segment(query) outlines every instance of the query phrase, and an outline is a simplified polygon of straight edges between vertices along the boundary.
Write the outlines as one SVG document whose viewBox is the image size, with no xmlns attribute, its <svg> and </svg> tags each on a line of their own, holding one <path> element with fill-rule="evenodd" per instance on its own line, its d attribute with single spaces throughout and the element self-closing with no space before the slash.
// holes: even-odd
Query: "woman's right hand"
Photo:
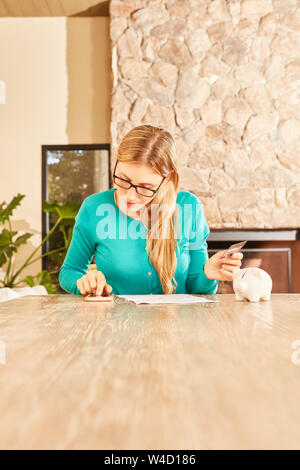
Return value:
<svg viewBox="0 0 300 470">
<path fill-rule="evenodd" d="M 110 285 L 106 283 L 105 275 L 100 271 L 94 270 L 90 270 L 77 281 L 77 288 L 80 290 L 81 294 L 86 295 L 90 294 L 100 296 L 109 296 L 112 289 Z"/>
</svg>

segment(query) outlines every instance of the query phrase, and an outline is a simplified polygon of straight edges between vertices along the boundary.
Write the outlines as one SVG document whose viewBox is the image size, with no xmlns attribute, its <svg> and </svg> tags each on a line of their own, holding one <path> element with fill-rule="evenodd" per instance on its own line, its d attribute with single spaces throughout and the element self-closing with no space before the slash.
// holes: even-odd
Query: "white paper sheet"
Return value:
<svg viewBox="0 0 300 470">
<path fill-rule="evenodd" d="M 22 296 L 33 295 L 48 295 L 48 293 L 45 287 L 41 285 L 35 285 L 37 286 L 29 287 L 29 286 L 21 288 L 5 288 L 7 287 L 0 288 L 0 302 L 4 302 L 22 297 Z"/>
<path fill-rule="evenodd" d="M 132 302 L 136 304 L 140 304 L 144 303 L 149 304 L 164 304 L 168 303 L 177 304 L 203 303 L 210 302 L 217 302 L 217 300 L 212 300 L 187 294 L 182 294 L 160 295 L 151 294 L 149 295 L 119 295 L 117 296 Z"/>
</svg>

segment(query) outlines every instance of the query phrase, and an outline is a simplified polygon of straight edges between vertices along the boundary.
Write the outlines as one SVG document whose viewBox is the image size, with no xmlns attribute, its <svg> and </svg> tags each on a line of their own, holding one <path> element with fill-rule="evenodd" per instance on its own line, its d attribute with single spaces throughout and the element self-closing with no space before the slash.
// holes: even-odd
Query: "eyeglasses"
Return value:
<svg viewBox="0 0 300 470">
<path fill-rule="evenodd" d="M 129 189 L 132 187 L 134 187 L 137 194 L 147 197 L 153 197 L 153 196 L 158 190 L 166 177 L 163 177 L 163 178 L 160 184 L 156 190 L 154 190 L 141 186 L 135 185 L 131 183 L 127 180 L 119 177 L 115 175 L 115 172 L 118 161 L 117 161 L 115 165 L 114 171 L 113 174 L 114 183 L 119 186 L 125 189 Z"/>
</svg>

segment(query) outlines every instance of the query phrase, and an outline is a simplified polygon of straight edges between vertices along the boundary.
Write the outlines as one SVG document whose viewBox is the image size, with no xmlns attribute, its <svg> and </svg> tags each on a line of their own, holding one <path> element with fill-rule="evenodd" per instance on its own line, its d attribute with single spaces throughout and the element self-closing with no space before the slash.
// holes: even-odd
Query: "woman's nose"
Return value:
<svg viewBox="0 0 300 470">
<path fill-rule="evenodd" d="M 127 192 L 127 197 L 131 199 L 135 199 L 137 195 L 136 194 L 135 188 L 132 186 Z"/>
</svg>

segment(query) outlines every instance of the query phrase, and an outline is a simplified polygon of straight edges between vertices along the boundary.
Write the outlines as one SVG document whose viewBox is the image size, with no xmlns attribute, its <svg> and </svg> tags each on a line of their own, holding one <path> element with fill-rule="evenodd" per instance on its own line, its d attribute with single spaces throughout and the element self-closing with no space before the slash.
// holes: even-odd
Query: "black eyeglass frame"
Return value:
<svg viewBox="0 0 300 470">
<path fill-rule="evenodd" d="M 122 188 L 125 189 L 131 189 L 131 187 L 134 187 L 136 192 L 139 196 L 146 197 L 152 198 L 154 195 L 159 189 L 162 183 L 166 178 L 167 177 L 164 177 L 158 187 L 154 190 L 150 189 L 151 188 L 146 188 L 142 186 L 136 185 L 133 184 L 129 181 L 123 178 L 121 178 L 115 174 L 116 167 L 118 162 L 118 160 L 117 160 L 113 171 L 113 175 L 114 183 L 118 185 L 119 186 L 115 181 L 115 178 L 117 178 L 121 180 L 130 184 L 130 187 L 128 188 Z M 152 192 L 153 193 L 152 196 L 143 195 L 139 193 L 138 194 L 137 188 L 147 189 L 147 190 Z"/>
</svg>

